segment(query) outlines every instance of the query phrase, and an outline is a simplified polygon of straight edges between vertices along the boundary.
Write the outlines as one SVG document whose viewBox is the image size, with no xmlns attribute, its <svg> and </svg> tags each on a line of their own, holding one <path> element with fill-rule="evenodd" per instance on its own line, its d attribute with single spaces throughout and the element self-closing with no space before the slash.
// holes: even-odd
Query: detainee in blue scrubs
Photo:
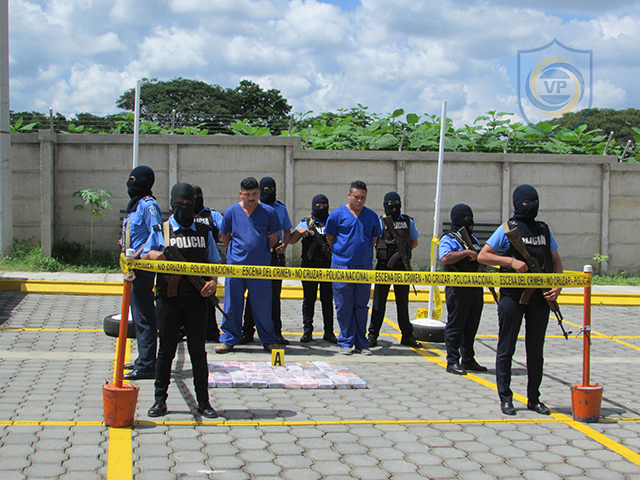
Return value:
<svg viewBox="0 0 640 480">
<path fill-rule="evenodd" d="M 376 213 L 364 206 L 367 198 L 367 187 L 365 182 L 357 180 L 352 183 L 348 195 L 349 203 L 332 211 L 327 220 L 325 231 L 327 240 L 332 249 L 332 269 L 342 269 L 371 270 L 373 266 L 373 248 L 381 232 L 380 222 Z M 333 282 L 333 291 L 338 323 L 340 327 L 338 342 L 341 354 L 350 355 L 355 351 L 366 355 L 371 355 L 366 334 L 369 301 L 371 290 L 371 284 Z"/>
<path fill-rule="evenodd" d="M 282 228 L 274 208 L 259 202 L 260 192 L 257 180 L 251 176 L 241 181 L 240 202 L 229 207 L 225 212 L 221 228 L 221 239 L 227 247 L 227 263 L 237 265 L 269 266 L 271 261 L 271 249 L 278 241 L 278 233 Z M 229 318 L 224 319 L 221 325 L 220 345 L 214 350 L 218 353 L 228 353 L 242 339 L 242 323 L 244 303 L 244 293 L 248 290 L 249 301 L 251 301 L 256 328 L 266 350 L 280 348 L 278 344 L 280 340 L 275 333 L 274 325 L 271 316 L 272 307 L 271 302 L 271 281 L 266 279 L 244 278 L 227 278 L 225 285 L 225 299 L 224 306 Z"/>
</svg>

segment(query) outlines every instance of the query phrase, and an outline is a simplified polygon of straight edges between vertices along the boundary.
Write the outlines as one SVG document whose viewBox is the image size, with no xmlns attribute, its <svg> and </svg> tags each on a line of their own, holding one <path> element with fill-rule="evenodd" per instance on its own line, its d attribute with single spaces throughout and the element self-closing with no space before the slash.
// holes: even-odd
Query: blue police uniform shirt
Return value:
<svg viewBox="0 0 640 480">
<path fill-rule="evenodd" d="M 220 231 L 222 235 L 231 234 L 231 239 L 229 243 L 226 256 L 228 264 L 255 265 L 268 266 L 271 261 L 271 248 L 269 244 L 268 235 L 282 230 L 282 225 L 274 209 L 266 204 L 258 203 L 256 208 L 249 217 L 239 203 L 235 203 L 225 211 Z"/>
<path fill-rule="evenodd" d="M 196 214 L 197 215 L 201 215 L 205 212 L 211 212 L 212 222 L 213 220 L 213 224 L 219 231 L 222 223 L 223 215 L 215 209 L 211 209 L 207 207 L 203 207 L 202 211 Z"/>
<path fill-rule="evenodd" d="M 506 235 L 502 226 L 500 226 L 491 236 L 487 241 L 486 244 L 490 246 L 496 253 L 506 252 L 510 246 L 510 243 Z M 551 252 L 558 250 L 558 245 L 550 229 L 549 229 L 551 244 Z"/>
<path fill-rule="evenodd" d="M 319 222 L 314 220 L 314 223 L 319 233 L 324 234 L 325 224 L 325 222 Z M 306 219 L 302 219 L 295 229 L 297 231 L 298 228 L 310 229 L 308 223 Z"/>
<path fill-rule="evenodd" d="M 419 234 L 415 225 L 413 218 L 410 218 L 410 234 L 409 239 L 412 240 L 419 238 Z M 381 233 L 383 229 L 384 228 L 382 218 L 380 218 L 380 223 Z"/>
<path fill-rule="evenodd" d="M 286 205 L 277 200 L 276 200 L 272 206 L 271 206 L 275 211 L 282 226 L 281 230 L 278 232 L 279 240 L 282 240 L 282 230 L 291 230 L 292 226 Z"/>
<path fill-rule="evenodd" d="M 381 236 L 382 232 L 380 220 L 377 214 L 365 206 L 357 218 L 350 210 L 346 204 L 332 211 L 327 220 L 324 233 L 335 237 L 332 247 L 332 262 L 339 265 L 350 266 L 358 266 L 373 265 L 373 247 L 372 238 Z"/>
<path fill-rule="evenodd" d="M 125 225 L 125 232 L 128 226 L 130 238 L 130 248 L 133 248 L 136 252 L 145 244 L 153 230 L 154 226 L 162 223 L 162 212 L 156 200 L 152 196 L 147 196 L 139 200 L 135 211 L 129 213 Z"/>
<path fill-rule="evenodd" d="M 163 251 L 165 246 L 165 242 L 163 232 L 154 230 L 145 245 L 142 256 L 152 250 Z M 211 231 L 208 231 L 207 247 L 206 254 L 207 262 L 212 263 L 217 263 L 221 261 L 221 257 L 217 248 Z M 177 222 L 172 214 L 168 220 L 170 226 L 174 233 L 180 229 L 187 230 L 187 228 L 186 228 L 177 223 Z M 188 230 L 197 231 L 195 222 L 193 222 Z"/>
<path fill-rule="evenodd" d="M 461 251 L 466 250 L 460 243 L 457 239 L 453 238 L 448 235 L 444 235 L 440 240 L 439 247 L 439 256 L 441 260 L 448 253 Z M 471 235 L 471 238 L 478 242 L 478 240 L 475 236 Z"/>
</svg>

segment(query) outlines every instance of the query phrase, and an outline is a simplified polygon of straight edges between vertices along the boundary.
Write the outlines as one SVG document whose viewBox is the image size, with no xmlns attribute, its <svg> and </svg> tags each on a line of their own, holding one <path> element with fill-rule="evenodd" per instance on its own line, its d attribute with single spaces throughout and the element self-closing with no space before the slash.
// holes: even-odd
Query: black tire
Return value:
<svg viewBox="0 0 640 480">
<path fill-rule="evenodd" d="M 106 335 L 117 338 L 119 336 L 120 320 L 120 314 L 107 315 L 109 316 L 104 317 L 103 324 L 103 328 Z M 136 339 L 135 330 L 131 317 L 129 318 L 127 332 L 127 338 Z"/>
<path fill-rule="evenodd" d="M 411 322 L 414 330 L 413 333 L 414 338 L 419 341 L 424 341 L 440 343 L 444 342 L 445 323 L 438 320 L 425 318 L 416 318 Z"/>
</svg>

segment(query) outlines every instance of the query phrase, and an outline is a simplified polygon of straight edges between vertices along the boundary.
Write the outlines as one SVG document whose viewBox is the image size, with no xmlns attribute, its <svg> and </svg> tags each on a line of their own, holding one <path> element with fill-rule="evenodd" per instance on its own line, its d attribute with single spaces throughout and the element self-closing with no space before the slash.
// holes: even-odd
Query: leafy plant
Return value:
<svg viewBox="0 0 640 480">
<path fill-rule="evenodd" d="M 79 190 L 73 193 L 71 197 L 79 197 L 85 204 L 78 204 L 74 206 L 74 211 L 80 211 L 88 208 L 90 212 L 90 241 L 89 258 L 91 259 L 93 252 L 93 228 L 94 220 L 102 215 L 105 210 L 112 208 L 112 203 L 101 197 L 107 197 L 111 198 L 112 194 L 108 191 L 99 189 L 96 193 L 89 189 Z"/>
</svg>

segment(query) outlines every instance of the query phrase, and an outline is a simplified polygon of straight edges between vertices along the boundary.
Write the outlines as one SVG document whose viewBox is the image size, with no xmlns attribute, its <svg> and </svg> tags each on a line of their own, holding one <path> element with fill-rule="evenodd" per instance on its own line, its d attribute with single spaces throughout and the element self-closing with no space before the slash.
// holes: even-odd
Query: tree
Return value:
<svg viewBox="0 0 640 480">
<path fill-rule="evenodd" d="M 90 247 L 89 258 L 91 261 L 93 244 L 93 229 L 94 219 L 98 218 L 102 215 L 104 210 L 112 208 L 111 202 L 101 197 L 107 197 L 111 198 L 112 194 L 108 191 L 101 189 L 99 189 L 96 193 L 89 189 L 85 189 L 73 192 L 72 197 L 79 197 L 85 204 L 78 204 L 74 206 L 74 211 L 81 211 L 88 207 L 90 212 Z"/>
<path fill-rule="evenodd" d="M 574 128 L 584 119 L 583 123 L 587 125 L 587 130 L 602 129 L 601 134 L 606 136 L 607 138 L 611 131 L 614 131 L 615 144 L 624 148 L 629 140 L 633 140 L 635 133 L 632 128 L 640 126 L 640 110 L 632 108 L 624 110 L 618 110 L 607 108 L 593 108 L 587 111 L 586 109 L 576 112 L 571 112 L 549 122 L 552 125 L 558 125 L 568 128 Z"/>
<path fill-rule="evenodd" d="M 253 123 L 258 122 L 274 130 L 281 128 L 282 117 L 288 115 L 292 108 L 276 89 L 264 91 L 259 85 L 247 80 L 242 80 L 237 88 L 233 89 L 208 84 L 201 81 L 179 78 L 168 81 L 159 81 L 155 79 L 142 79 L 140 97 L 142 118 L 167 127 L 171 123 L 171 110 L 176 109 L 176 126 L 193 126 L 204 123 L 210 131 L 222 131 L 228 134 L 230 122 L 248 117 Z M 134 111 L 135 89 L 132 88 L 123 93 L 115 104 L 125 110 Z M 272 126 L 273 122 L 279 122 L 278 126 Z"/>
</svg>

